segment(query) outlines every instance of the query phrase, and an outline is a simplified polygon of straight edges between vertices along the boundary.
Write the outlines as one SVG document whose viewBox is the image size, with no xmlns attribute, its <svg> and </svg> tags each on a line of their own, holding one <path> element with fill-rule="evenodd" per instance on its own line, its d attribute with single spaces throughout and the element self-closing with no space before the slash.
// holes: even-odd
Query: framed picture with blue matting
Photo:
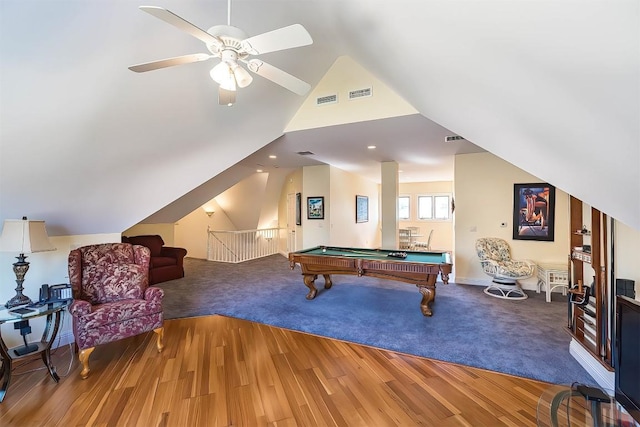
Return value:
<svg viewBox="0 0 640 427">
<path fill-rule="evenodd" d="M 324 219 L 324 196 L 318 196 L 316 197 L 307 197 L 307 219 Z"/>
<path fill-rule="evenodd" d="M 368 222 L 369 218 L 368 203 L 368 196 L 356 195 L 356 223 L 361 223 Z"/>
</svg>

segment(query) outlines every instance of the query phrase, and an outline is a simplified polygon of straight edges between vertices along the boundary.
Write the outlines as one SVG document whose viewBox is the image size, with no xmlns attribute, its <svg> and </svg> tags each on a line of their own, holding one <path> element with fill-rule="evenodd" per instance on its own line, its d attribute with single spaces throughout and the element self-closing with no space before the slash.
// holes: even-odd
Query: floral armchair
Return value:
<svg viewBox="0 0 640 427">
<path fill-rule="evenodd" d="M 68 258 L 69 279 L 72 286 L 74 299 L 69 309 L 73 319 L 73 330 L 79 353 L 79 359 L 83 366 L 81 377 L 87 379 L 89 372 L 89 358 L 96 346 L 136 335 L 153 330 L 157 335 L 157 348 L 159 352 L 163 350 L 163 321 L 162 300 L 164 293 L 162 289 L 148 286 L 149 276 L 150 251 L 147 247 L 125 243 L 110 243 L 85 246 L 71 251 Z"/>
<path fill-rule="evenodd" d="M 475 248 L 484 272 L 493 278 L 492 284 L 483 291 L 489 295 L 500 298 L 509 299 L 526 299 L 527 296 L 518 281 L 532 276 L 536 266 L 532 261 L 526 260 L 515 260 L 511 258 L 510 248 L 508 244 L 505 240 L 498 238 L 481 238 L 476 240 Z"/>
</svg>

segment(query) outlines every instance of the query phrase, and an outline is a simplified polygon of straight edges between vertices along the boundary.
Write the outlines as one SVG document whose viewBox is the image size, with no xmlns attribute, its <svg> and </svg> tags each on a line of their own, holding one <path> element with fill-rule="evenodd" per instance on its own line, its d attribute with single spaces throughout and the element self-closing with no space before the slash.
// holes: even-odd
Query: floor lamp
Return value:
<svg viewBox="0 0 640 427">
<path fill-rule="evenodd" d="M 15 289 L 16 295 L 5 304 L 5 307 L 10 308 L 21 305 L 32 303 L 31 299 L 23 294 L 23 283 L 25 275 L 29 268 L 29 261 L 27 263 L 25 254 L 47 251 L 51 251 L 56 249 L 49 240 L 46 230 L 44 221 L 35 220 L 29 220 L 25 217 L 21 220 L 5 220 L 0 241 L 0 251 L 19 253 L 18 260 L 13 266 L 13 270 L 15 274 L 17 286 Z"/>
</svg>

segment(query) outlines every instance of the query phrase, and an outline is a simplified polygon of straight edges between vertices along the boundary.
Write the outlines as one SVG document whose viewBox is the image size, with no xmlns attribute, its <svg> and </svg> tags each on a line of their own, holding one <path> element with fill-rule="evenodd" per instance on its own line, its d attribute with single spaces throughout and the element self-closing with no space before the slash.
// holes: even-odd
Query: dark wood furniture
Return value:
<svg viewBox="0 0 640 427">
<path fill-rule="evenodd" d="M 570 291 L 569 322 L 569 329 L 574 339 L 580 344 L 609 370 L 612 370 L 611 335 L 611 322 L 609 318 L 610 304 L 607 289 L 608 267 L 609 263 L 608 250 L 608 224 L 607 215 L 592 207 L 585 205 L 578 199 L 570 196 L 570 231 L 569 282 L 572 287 Z M 589 286 L 589 293 L 585 295 L 578 290 L 582 286 Z M 581 298 L 587 299 L 580 305 Z"/>
<path fill-rule="evenodd" d="M 187 249 L 176 247 L 164 246 L 164 241 L 160 235 L 141 235 L 139 236 L 122 236 L 122 243 L 127 243 L 144 246 L 150 249 L 151 253 L 151 258 L 149 266 L 149 285 L 153 285 L 159 283 L 177 279 L 184 277 L 183 259 L 187 254 Z"/>
<path fill-rule="evenodd" d="M 448 275 L 452 272 L 451 253 L 439 251 L 423 252 L 403 251 L 407 257 L 402 259 L 390 256 L 399 251 L 387 250 L 350 248 L 319 246 L 310 249 L 289 253 L 290 268 L 294 270 L 296 263 L 301 266 L 304 283 L 309 289 L 306 299 L 314 299 L 317 293 L 314 283 L 318 275 L 323 275 L 325 282 L 325 290 L 332 287 L 331 274 L 341 274 L 373 277 L 415 284 L 418 288 L 423 297 L 420 305 L 423 316 L 432 316 L 431 304 L 435 297 L 436 281 L 439 274 L 443 283 L 448 284 Z"/>
</svg>

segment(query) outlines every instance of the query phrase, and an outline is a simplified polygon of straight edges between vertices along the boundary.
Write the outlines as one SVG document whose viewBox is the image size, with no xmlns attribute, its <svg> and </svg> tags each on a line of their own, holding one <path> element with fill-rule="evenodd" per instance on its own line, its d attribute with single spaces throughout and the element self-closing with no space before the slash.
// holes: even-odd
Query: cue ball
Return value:
<svg viewBox="0 0 640 427">
<path fill-rule="evenodd" d="M 326 253 L 326 248 L 323 248 L 322 251 L 324 253 Z"/>
</svg>

